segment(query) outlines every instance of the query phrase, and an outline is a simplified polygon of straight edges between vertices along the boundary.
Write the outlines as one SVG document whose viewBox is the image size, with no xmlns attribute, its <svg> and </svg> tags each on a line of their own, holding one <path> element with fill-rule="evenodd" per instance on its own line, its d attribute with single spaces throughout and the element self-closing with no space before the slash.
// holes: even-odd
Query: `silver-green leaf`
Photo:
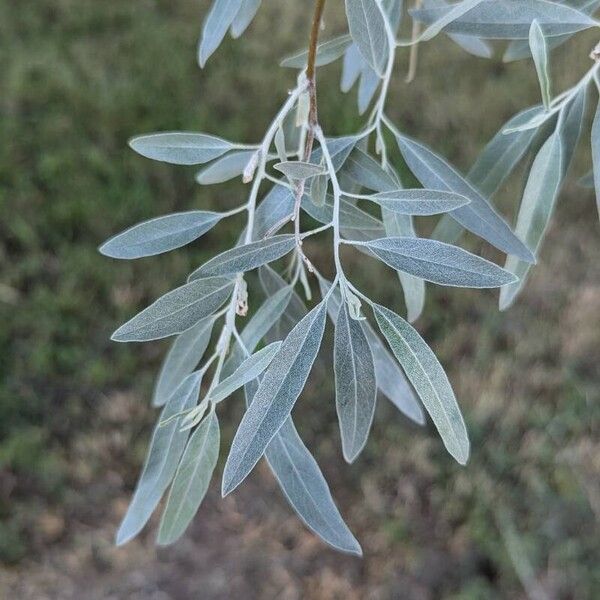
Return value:
<svg viewBox="0 0 600 600">
<path fill-rule="evenodd" d="M 352 319 L 349 314 L 347 303 L 343 302 L 339 311 L 335 328 L 334 365 L 336 396 L 336 407 L 341 434 L 343 454 L 346 461 L 352 463 L 358 456 L 366 444 L 375 412 L 377 388 L 373 358 L 368 341 L 359 321 Z"/>
<path fill-rule="evenodd" d="M 234 283 L 229 279 L 218 277 L 214 277 L 190 282 L 166 294 L 115 331 L 111 339 L 120 342 L 137 342 L 155 340 L 182 333 L 202 319 L 212 314 L 224 303 L 231 293 Z"/>
<path fill-rule="evenodd" d="M 550 219 L 554 205 L 560 189 L 562 178 L 563 143 L 558 129 L 545 143 L 537 155 L 531 169 L 521 204 L 517 221 L 516 230 L 535 252 L 539 248 Z M 530 265 L 510 256 L 506 262 L 505 268 L 519 277 L 518 281 L 502 288 L 500 295 L 500 309 L 505 310 L 512 304 L 523 287 Z"/>
<path fill-rule="evenodd" d="M 145 465 L 141 474 L 131 503 L 117 533 L 116 540 L 117 545 L 122 545 L 134 538 L 146 524 L 171 481 L 175 473 L 186 444 L 189 432 L 181 430 L 181 417 L 176 416 L 193 407 L 197 401 L 202 378 L 202 372 L 195 372 L 185 378 L 169 399 L 162 412 L 153 434 Z"/>
<path fill-rule="evenodd" d="M 205 352 L 210 340 L 213 327 L 215 321 L 214 317 L 210 316 L 200 321 L 178 336 L 173 343 L 163 363 L 155 386 L 152 402 L 154 406 L 163 406 L 181 381 L 195 369 Z"/>
<path fill-rule="evenodd" d="M 221 254 L 210 260 L 195 271 L 189 277 L 189 281 L 217 275 L 231 275 L 252 270 L 260 266 L 276 260 L 288 254 L 295 246 L 294 236 L 289 234 L 275 236 L 258 241 L 236 247 Z"/>
<path fill-rule="evenodd" d="M 121 259 L 134 259 L 156 255 L 179 248 L 199 238 L 216 225 L 222 217 L 220 213 L 201 211 L 190 211 L 188 212 L 176 213 L 152 219 L 138 224 L 115 236 L 100 246 L 99 251 L 106 256 Z"/>
<path fill-rule="evenodd" d="M 217 385 L 210 394 L 209 398 L 213 403 L 217 403 L 223 400 L 247 383 L 257 378 L 269 365 L 278 351 L 282 342 L 274 342 L 245 359 L 237 369 L 230 376 L 226 378 Z"/>
<path fill-rule="evenodd" d="M 549 51 L 545 35 L 539 22 L 536 18 L 531 25 L 529 35 L 529 44 L 539 81 L 542 99 L 544 105 L 546 109 L 550 109 L 551 97 L 551 85 L 549 71 Z"/>
<path fill-rule="evenodd" d="M 242 0 L 213 0 L 211 8 L 204 22 L 200 41 L 198 49 L 198 60 L 200 67 L 204 67 L 208 59 L 220 45 L 228 30 L 232 24 L 242 5 Z"/>
<path fill-rule="evenodd" d="M 469 442 L 465 425 L 452 388 L 442 367 L 434 354 L 415 329 L 400 317 L 385 307 L 375 304 L 373 308 L 377 322 L 381 330 L 436 426 L 449 453 L 461 464 L 466 464 L 469 456 Z"/>
<path fill-rule="evenodd" d="M 220 435 L 219 423 L 214 409 L 194 432 L 189 440 L 175 476 L 162 517 L 156 542 L 160 545 L 171 544 L 178 540 L 185 531 L 196 513 L 207 491 L 219 455 Z"/>
<path fill-rule="evenodd" d="M 229 153 L 213 162 L 197 173 L 196 180 L 200 185 L 209 185 L 216 184 L 228 181 L 243 174 L 244 170 L 255 154 L 255 150 L 248 150 L 244 151 L 238 151 Z"/>
<path fill-rule="evenodd" d="M 383 76 L 390 50 L 386 32 L 384 17 L 377 0 L 345 0 L 346 13 L 351 36 L 365 61 L 372 67 L 379 76 Z"/>
<path fill-rule="evenodd" d="M 305 384 L 319 349 L 324 331 L 326 312 L 325 303 L 321 303 L 306 315 L 294 328 L 287 337 L 264 375 L 253 402 L 246 412 L 236 432 L 224 470 L 222 492 L 224 496 L 234 490 L 245 478 L 256 464 L 273 438 L 290 414 L 293 407 Z"/>
<path fill-rule="evenodd" d="M 206 163 L 217 158 L 233 148 L 233 144 L 226 140 L 206 134 L 185 132 L 161 132 L 134 137 L 128 142 L 131 148 L 144 157 L 159 161 L 180 165 L 194 165 Z"/>
<path fill-rule="evenodd" d="M 383 238 L 362 243 L 381 260 L 393 268 L 437 284 L 457 287 L 480 288 L 490 288 L 499 287 L 516 281 L 516 277 L 493 263 L 455 246 L 432 240 L 420 238 L 398 238 Z"/>
</svg>

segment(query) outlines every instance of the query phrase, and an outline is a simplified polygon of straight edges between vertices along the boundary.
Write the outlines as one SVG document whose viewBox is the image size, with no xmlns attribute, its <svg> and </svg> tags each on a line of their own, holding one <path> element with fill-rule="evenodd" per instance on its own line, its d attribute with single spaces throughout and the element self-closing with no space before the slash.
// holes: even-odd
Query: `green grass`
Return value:
<svg viewBox="0 0 600 600">
<path fill-rule="evenodd" d="M 203 73 L 195 65 L 195 46 L 206 1 L 42 0 L 31 3 L 10 1 L 0 4 L 0 202 L 3 217 L 0 223 L 0 540 L 0 560 L 13 565 L 5 574 L 31 573 L 33 590 L 17 597 L 41 597 L 43 558 L 60 557 L 86 547 L 85 534 L 109 540 L 120 514 L 112 505 L 128 496 L 141 463 L 154 413 L 147 402 L 165 344 L 119 345 L 109 342 L 110 331 L 153 299 L 179 283 L 198 264 L 235 240 L 237 230 L 225 224 L 188 249 L 127 264 L 101 257 L 95 248 L 107 237 L 140 220 L 177 210 L 229 208 L 239 203 L 246 191 L 239 182 L 200 190 L 193 182 L 194 170 L 151 163 L 129 151 L 126 141 L 134 134 L 163 129 L 201 130 L 244 142 L 256 141 L 293 82 L 294 74 L 272 66 L 282 54 L 301 46 L 308 26 L 302 3 L 269 2 L 244 40 L 226 42 Z M 300 596 L 322 598 L 347 585 L 359 597 L 420 597 L 464 599 L 525 597 L 516 566 L 526 567 L 552 598 L 595 598 L 600 594 L 598 532 L 598 360 L 600 289 L 597 222 L 591 196 L 569 185 L 563 196 L 550 236 L 524 296 L 510 313 L 498 313 L 494 294 L 430 288 L 426 313 L 417 325 L 447 367 L 468 421 L 474 456 L 465 470 L 451 463 L 433 431 L 413 428 L 382 402 L 365 456 L 352 468 L 341 464 L 326 354 L 300 404 L 302 432 L 329 474 L 334 492 L 367 552 L 363 564 L 338 558 L 316 545 L 316 564 L 305 558 L 299 541 L 312 538 L 300 527 L 282 532 L 289 514 L 266 475 L 260 472 L 242 495 L 251 506 L 234 527 L 225 525 L 232 505 L 209 501 L 198 517 L 199 527 L 220 517 L 215 535 L 226 549 L 246 538 L 236 566 L 245 598 L 263 561 L 265 590 L 278 581 L 269 569 L 284 553 L 289 584 Z M 528 63 L 508 66 L 472 59 L 442 40 L 423 49 L 419 77 L 411 87 L 402 83 L 403 56 L 388 108 L 399 126 L 427 141 L 464 169 L 481 146 L 514 111 L 537 101 L 536 79 Z M 123 564 L 132 564 L 152 578 L 151 539 L 113 560 L 101 544 L 78 562 L 98 597 L 120 581 Z M 339 65 L 323 69 L 320 114 L 328 133 L 350 132 L 359 125 L 352 95 L 339 99 Z M 403 310 L 397 283 L 382 266 L 352 256 L 357 278 L 393 308 Z M 559 90 L 587 67 L 586 41 L 561 54 L 556 69 Z M 517 178 L 499 203 L 512 216 L 522 182 Z M 231 439 L 241 406 L 224 410 L 224 443 Z M 205 580 L 218 565 L 214 559 L 194 565 Z M 256 540 L 248 533 L 268 520 L 272 502 L 276 517 Z M 340 7 L 332 7 L 326 36 L 339 24 Z M 172 579 L 187 558 L 173 549 Z M 498 259 L 481 241 L 468 239 L 471 248 Z M 48 514 L 65 524 L 56 536 L 48 527 Z M 581 153 L 574 175 L 587 170 L 590 155 Z M 283 551 L 276 540 L 287 535 L 291 545 Z M 162 589 L 178 597 L 165 578 Z"/>
</svg>

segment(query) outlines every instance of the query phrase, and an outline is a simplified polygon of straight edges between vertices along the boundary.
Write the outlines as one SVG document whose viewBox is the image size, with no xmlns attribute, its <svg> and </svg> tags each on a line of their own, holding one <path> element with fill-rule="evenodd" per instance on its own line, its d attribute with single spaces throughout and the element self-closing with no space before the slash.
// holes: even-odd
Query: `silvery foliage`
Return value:
<svg viewBox="0 0 600 600">
<path fill-rule="evenodd" d="M 176 165 L 203 165 L 196 181 L 207 186 L 240 177 L 251 188 L 243 205 L 220 212 L 195 210 L 153 218 L 118 234 L 100 247 L 102 254 L 119 259 L 137 259 L 167 252 L 199 240 L 222 220 L 245 212 L 246 222 L 237 244 L 194 270 L 187 281 L 152 304 L 113 333 L 114 341 L 129 342 L 174 337 L 155 386 L 153 405 L 163 407 L 135 494 L 117 535 L 117 544 L 125 543 L 140 532 L 170 486 L 158 535 L 158 544 L 171 544 L 183 534 L 206 494 L 219 455 L 220 437 L 216 408 L 237 390 L 243 389 L 247 407 L 225 460 L 222 495 L 234 491 L 264 456 L 291 507 L 314 533 L 337 550 L 360 555 L 362 549 L 342 518 L 319 467 L 297 432 L 291 415 L 317 358 L 328 315 L 334 328 L 334 379 L 343 457 L 350 463 L 358 458 L 373 426 L 378 391 L 414 423 L 423 424 L 427 412 L 449 453 L 461 464 L 467 463 L 470 450 L 466 427 L 449 380 L 435 355 L 412 325 L 424 308 L 426 281 L 445 286 L 500 289 L 500 308 L 509 308 L 518 296 L 537 255 L 582 131 L 591 87 L 600 86 L 600 45 L 591 53 L 592 67 L 573 87 L 556 95 L 551 83 L 550 53 L 578 32 L 600 25 L 593 16 L 600 6 L 599 0 L 424 0 L 407 10 L 401 0 L 345 0 L 348 31 L 317 45 L 316 67 L 343 60 L 341 88 L 345 93 L 358 82 L 358 107 L 361 115 L 372 107 L 361 132 L 326 139 L 317 121 L 311 119 L 309 85 L 305 72 L 309 53 L 304 49 L 281 61 L 282 66 L 300 71 L 296 82 L 259 144 L 241 144 L 203 133 L 167 132 L 134 137 L 129 145 L 142 156 Z M 470 54 L 490 58 L 495 47 L 489 40 L 507 40 L 504 61 L 530 58 L 539 81 L 541 103 L 520 112 L 501 127 L 465 176 L 435 151 L 401 131 L 384 112 L 397 52 L 434 38 L 443 33 Z M 355 287 L 342 265 L 341 247 L 358 249 L 366 261 L 379 260 L 398 273 L 407 309 L 407 319 L 378 304 Z M 260 8 L 261 0 L 214 0 L 204 23 L 197 56 L 202 67 L 229 32 L 236 39 L 248 27 Z M 492 199 L 518 165 L 529 155 L 530 163 L 514 231 L 494 207 Z M 332 233 L 333 280 L 325 279 L 305 254 L 303 240 L 328 231 Z M 465 231 L 473 233 L 507 255 L 503 268 L 455 245 Z M 583 186 L 595 189 L 600 209 L 600 107 L 592 124 L 592 170 L 580 180 Z M 388 155 L 392 143 L 421 187 L 406 189 Z M 441 215 L 431 240 L 418 237 L 417 218 Z M 315 274 L 321 299 L 308 311 L 313 294 L 309 278 Z M 264 299 L 248 291 L 256 269 Z M 413 37 L 401 38 L 402 18 Z M 282 274 L 270 265 L 288 262 Z M 304 222 L 317 224 L 303 232 L 299 215 Z M 213 336 L 215 349 L 204 358 Z"/>
</svg>

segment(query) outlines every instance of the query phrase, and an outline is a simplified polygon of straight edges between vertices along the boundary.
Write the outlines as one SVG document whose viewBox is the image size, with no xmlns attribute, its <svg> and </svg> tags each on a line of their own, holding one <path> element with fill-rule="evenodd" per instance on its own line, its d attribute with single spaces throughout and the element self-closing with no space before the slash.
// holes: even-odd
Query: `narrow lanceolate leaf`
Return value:
<svg viewBox="0 0 600 600">
<path fill-rule="evenodd" d="M 362 552 L 360 545 L 343 520 L 333 499 L 328 485 L 317 463 L 298 435 L 290 416 L 269 445 L 265 453 L 269 465 L 289 503 L 307 527 L 328 544 L 341 551 L 361 556 Z"/>
<path fill-rule="evenodd" d="M 324 542 L 341 551 L 362 556 L 362 551 L 359 544 L 343 520 L 336 506 L 326 481 L 317 463 L 301 439 L 290 415 L 265 449 L 265 457 L 287 500 L 307 527 L 320 537 Z M 245 386 L 247 408 L 251 404 L 259 384 L 255 381 Z"/>
<path fill-rule="evenodd" d="M 387 349 L 368 321 L 364 320 L 360 323 L 367 338 L 374 360 L 377 385 L 380 390 L 400 411 L 417 424 L 423 425 L 425 421 L 423 413 L 414 392 L 396 361 Z M 341 303 L 341 298 L 339 290 L 334 290 L 329 297 L 327 309 L 331 321 L 335 324 L 337 320 Z M 323 298 L 331 288 L 331 282 L 319 276 L 318 281 Z"/>
<path fill-rule="evenodd" d="M 124 544 L 136 536 L 148 521 L 173 477 L 186 444 L 189 432 L 181 430 L 181 418 L 176 416 L 194 406 L 197 400 L 203 374 L 197 372 L 188 376 L 173 393 L 162 412 L 157 426 L 154 431 L 145 465 L 139 480 L 131 503 L 117 533 L 116 540 L 117 545 Z"/>
<path fill-rule="evenodd" d="M 538 20 L 534 20 L 531 25 L 529 35 L 529 44 L 538 77 L 543 103 L 546 109 L 549 109 L 551 101 L 551 87 L 548 62 L 549 58 L 549 53 L 545 35 Z"/>
<path fill-rule="evenodd" d="M 473 288 L 490 288 L 499 287 L 516 281 L 516 277 L 493 263 L 468 252 L 458 247 L 433 240 L 418 238 L 384 238 L 363 243 L 374 254 L 389 266 L 428 281 L 442 285 Z"/>
<path fill-rule="evenodd" d="M 453 33 L 491 39 L 527 39 L 531 23 L 537 18 L 546 36 L 559 36 L 574 33 L 594 26 L 598 23 L 585 13 L 566 5 L 547 0 L 483 0 L 459 17 L 454 19 L 443 28 L 446 33 Z M 456 5 L 411 10 L 412 17 L 427 24 L 439 21 L 451 12 Z"/>
<path fill-rule="evenodd" d="M 217 256 L 206 263 L 190 275 L 190 280 L 194 280 L 215 275 L 229 275 L 248 271 L 278 259 L 289 253 L 295 246 L 294 236 L 289 234 L 275 236 L 256 242 L 236 247 Z"/>
<path fill-rule="evenodd" d="M 378 325 L 419 396 L 439 432 L 448 451 L 460 464 L 466 464 L 469 456 L 469 442 L 465 425 L 452 388 L 442 367 L 434 354 L 415 329 L 400 317 L 383 306 L 374 305 L 373 308 Z"/>
<path fill-rule="evenodd" d="M 262 0 L 242 0 L 241 5 L 231 25 L 231 34 L 233 38 L 239 38 L 248 27 L 253 20 L 260 7 Z"/>
<path fill-rule="evenodd" d="M 244 328 L 241 334 L 242 341 L 245 347 L 248 351 L 252 351 L 258 344 L 269 332 L 279 320 L 289 304 L 293 291 L 291 286 L 288 285 L 276 291 L 266 299 Z M 223 376 L 227 377 L 233 373 L 240 365 L 245 358 L 245 354 L 237 340 L 223 369 Z"/>
<path fill-rule="evenodd" d="M 397 190 L 399 186 L 393 177 L 382 168 L 378 162 L 359 148 L 355 148 L 351 153 L 346 161 L 342 172 L 349 177 L 352 181 L 361 186 L 379 192 L 384 192 Z"/>
<path fill-rule="evenodd" d="M 378 204 L 389 211 L 405 215 L 427 216 L 452 211 L 466 205 L 471 201 L 469 199 L 453 192 L 423 189 L 401 189 L 399 190 L 379 193 L 364 198 Z"/>
<path fill-rule="evenodd" d="M 484 0 L 463 0 L 459 3 L 448 6 L 448 10 L 427 26 L 427 27 L 417 39 L 426 41 L 431 39 L 437 35 L 450 24 L 459 19 L 483 1 Z"/>
<path fill-rule="evenodd" d="M 339 218 L 342 229 L 354 229 L 365 231 L 382 232 L 382 222 L 378 219 L 355 205 L 346 198 L 342 197 L 340 204 Z M 333 218 L 333 199 L 331 196 L 326 198 L 325 204 L 319 207 L 305 197 L 301 204 L 302 209 L 314 219 L 324 224 L 331 223 Z"/>
<path fill-rule="evenodd" d="M 532 166 L 524 193 L 517 221 L 516 230 L 521 237 L 526 240 L 532 249 L 537 252 L 549 222 L 562 180 L 562 170 L 563 146 L 560 131 L 556 131 L 546 142 L 539 152 Z M 500 309 L 504 310 L 512 304 L 523 287 L 530 265 L 512 257 L 508 257 L 505 268 L 519 277 L 519 281 L 502 288 L 500 295 Z"/>
<path fill-rule="evenodd" d="M 142 156 L 155 160 L 180 165 L 193 165 L 206 163 L 222 155 L 234 147 L 232 143 L 223 139 L 200 133 L 178 132 L 165 132 L 138 136 L 133 138 L 129 142 L 130 147 Z"/>
<path fill-rule="evenodd" d="M 175 476 L 161 521 L 157 541 L 158 545 L 166 545 L 174 543 L 184 533 L 197 511 L 207 491 L 219 454 L 220 436 L 219 423 L 214 409 L 194 432 L 190 438 Z"/>
<path fill-rule="evenodd" d="M 403 291 L 407 310 L 407 318 L 409 322 L 413 322 L 418 319 L 423 310 L 425 299 L 425 282 L 421 279 L 408 274 L 402 271 L 397 271 Z M 391 212 L 383 208 L 383 220 L 387 236 L 392 237 L 407 237 L 416 238 L 416 235 L 411 217 Z"/>
<path fill-rule="evenodd" d="M 219 383 L 210 394 L 210 400 L 215 403 L 222 401 L 247 383 L 257 378 L 269 365 L 278 351 L 282 342 L 275 342 L 260 350 L 243 361 L 233 374 Z"/>
<path fill-rule="evenodd" d="M 467 176 L 467 180 L 479 191 L 483 193 L 484 197 L 491 198 L 500 188 L 530 147 L 533 140 L 537 133 L 537 129 L 530 129 L 505 133 L 506 129 L 540 114 L 545 110 L 542 106 L 535 106 L 519 113 L 506 122 L 486 146 L 473 165 Z M 432 234 L 433 238 L 446 243 L 456 243 L 464 232 L 464 227 L 449 214 L 443 216 Z"/>
<path fill-rule="evenodd" d="M 290 414 L 293 407 L 305 384 L 321 343 L 325 324 L 326 310 L 325 304 L 321 303 L 310 312 L 295 326 L 283 343 L 278 353 L 264 375 L 253 402 L 245 414 L 235 435 L 224 471 L 222 490 L 224 496 L 234 490 L 245 478 L 257 463 L 268 445 Z"/>
<path fill-rule="evenodd" d="M 156 383 L 152 402 L 154 406 L 161 406 L 165 404 L 175 389 L 187 375 L 191 373 L 197 366 L 205 352 L 208 345 L 215 320 L 212 316 L 203 319 L 178 336 L 171 347 L 163 363 Z"/>
<path fill-rule="evenodd" d="M 221 183 L 242 175 L 244 170 L 255 154 L 253 149 L 248 151 L 240 151 L 232 152 L 218 159 L 196 174 L 196 181 L 202 185 L 208 185 Z"/>
<path fill-rule="evenodd" d="M 324 66 L 331 63 L 340 58 L 352 43 L 352 39 L 350 35 L 343 35 L 322 43 L 317 46 L 316 67 Z M 282 60 L 279 66 L 290 68 L 302 69 L 307 65 L 308 52 L 303 50 Z"/>
<path fill-rule="evenodd" d="M 377 0 L 345 0 L 346 12 L 351 36 L 365 61 L 378 75 L 383 76 L 390 51 L 386 31 L 384 17 L 378 5 Z"/>
<path fill-rule="evenodd" d="M 234 283 L 229 279 L 217 277 L 190 282 L 164 295 L 117 330 L 110 339 L 120 342 L 148 341 L 162 338 L 181 333 L 188 329 L 202 319 L 214 313 L 225 301 L 231 293 Z"/>
<path fill-rule="evenodd" d="M 511 173 L 529 148 L 536 133 L 535 129 L 510 133 L 505 133 L 506 129 L 512 128 L 515 124 L 526 121 L 539 114 L 543 111 L 543 107 L 535 106 L 519 113 L 513 117 L 500 128 L 498 132 L 486 146 L 468 173 L 467 178 L 473 185 L 487 197 L 493 196 Z"/>
<path fill-rule="evenodd" d="M 211 229 L 222 217 L 219 213 L 200 211 L 191 211 L 180 213 L 175 213 L 140 223 L 113 237 L 99 247 L 99 251 L 106 256 L 121 259 L 134 259 L 156 255 L 179 248 L 195 240 Z"/>
<path fill-rule="evenodd" d="M 593 167 L 593 174 L 597 205 L 599 214 L 600 214 L 600 103 L 596 110 L 596 111 L 593 123 L 591 136 Z"/>
<path fill-rule="evenodd" d="M 314 177 L 325 173 L 326 169 L 323 165 L 315 164 L 299 161 L 288 161 L 286 162 L 278 163 L 274 165 L 274 168 L 284 174 L 289 180 L 302 180 Z"/>
<path fill-rule="evenodd" d="M 241 7 L 242 0 L 213 0 L 212 6 L 204 22 L 198 52 L 198 59 L 200 67 L 204 67 L 208 59 L 219 46 L 233 22 Z"/>
<path fill-rule="evenodd" d="M 506 49 L 505 53 L 503 57 L 504 62 L 508 62 L 522 59 L 531 56 L 528 40 L 517 39 L 510 42 Z M 588 15 L 593 15 L 600 6 L 600 0 L 577 0 L 573 7 L 583 12 Z M 559 36 L 553 36 L 548 41 L 548 45 L 550 50 L 557 48 L 572 38 L 572 34 Z M 564 0 L 559 0 L 559 4 L 569 4 L 569 2 Z"/>
<path fill-rule="evenodd" d="M 396 135 L 399 147 L 410 169 L 426 188 L 449 190 L 467 197 L 471 202 L 467 205 L 457 209 L 449 214 L 464 227 L 486 240 L 499 249 L 508 254 L 512 254 L 528 262 L 535 262 L 535 258 L 525 244 L 513 233 L 508 225 L 496 212 L 487 200 L 465 179 L 443 159 L 421 144 L 404 136 Z"/>
<path fill-rule="evenodd" d="M 358 456 L 366 444 L 372 423 L 375 410 L 377 389 L 373 359 L 367 339 L 359 321 L 350 318 L 347 303 L 343 302 L 339 312 L 335 328 L 334 363 L 336 398 L 336 407 L 341 434 L 343 454 L 346 461 L 352 463 Z"/>
<path fill-rule="evenodd" d="M 563 146 L 562 169 L 563 178 L 566 176 L 574 157 L 577 146 L 582 133 L 586 114 L 588 90 L 589 86 L 582 86 L 574 97 L 563 110 L 565 115 L 559 121 L 559 128 L 561 135 Z"/>
</svg>

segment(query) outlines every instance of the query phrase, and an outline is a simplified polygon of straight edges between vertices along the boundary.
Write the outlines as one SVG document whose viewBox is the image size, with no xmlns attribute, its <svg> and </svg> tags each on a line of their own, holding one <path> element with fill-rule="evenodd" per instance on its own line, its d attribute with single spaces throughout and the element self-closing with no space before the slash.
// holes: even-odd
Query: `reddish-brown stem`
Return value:
<svg viewBox="0 0 600 600">
<path fill-rule="evenodd" d="M 317 47 L 323 13 L 326 0 L 315 0 L 315 6 L 309 41 L 306 73 L 307 83 L 307 91 L 309 95 L 309 111 L 306 138 L 304 143 L 303 158 L 305 162 L 309 161 L 313 148 L 315 136 L 315 129 L 318 125 L 317 99 L 316 80 L 316 69 Z M 294 212 L 294 222 L 296 241 L 297 239 L 298 252 L 310 271 L 312 271 L 312 265 L 302 251 L 301 247 L 302 243 L 300 235 L 300 207 L 305 188 L 305 180 L 297 182 L 296 188 Z"/>
</svg>

